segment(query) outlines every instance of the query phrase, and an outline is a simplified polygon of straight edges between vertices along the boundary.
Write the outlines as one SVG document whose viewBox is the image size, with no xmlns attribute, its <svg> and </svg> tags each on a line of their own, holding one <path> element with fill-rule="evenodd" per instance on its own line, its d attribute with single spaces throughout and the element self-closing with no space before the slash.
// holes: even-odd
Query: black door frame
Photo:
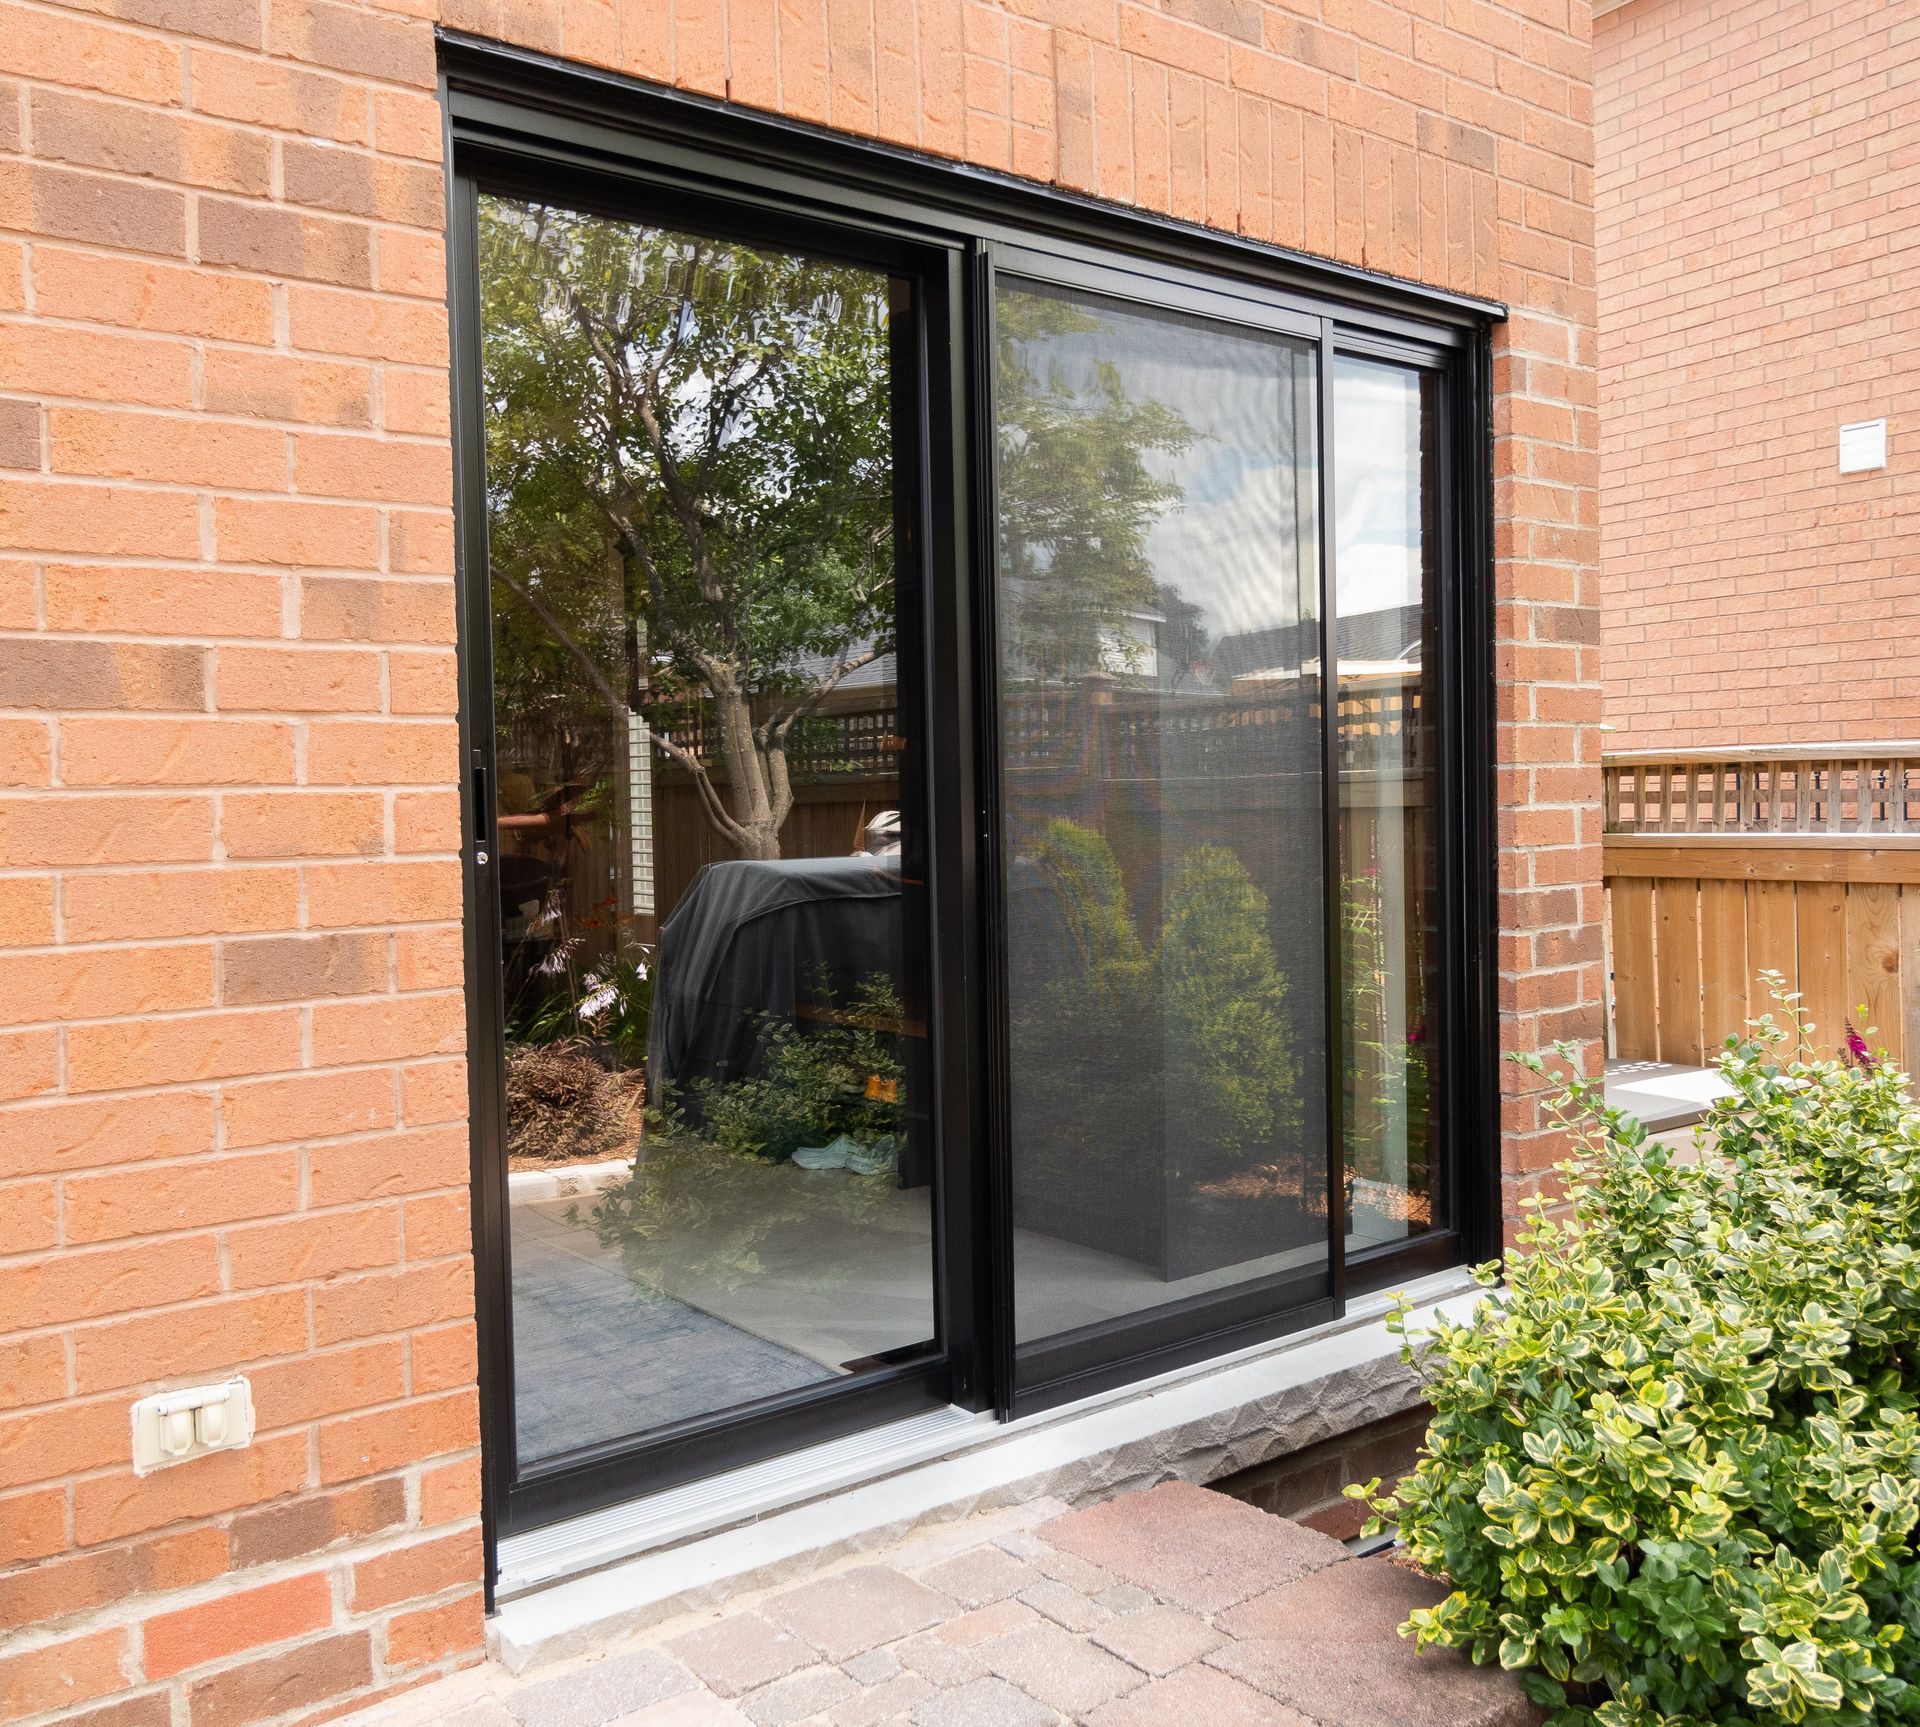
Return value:
<svg viewBox="0 0 1920 1727">
<path fill-rule="evenodd" d="M 498 1538 L 777 1450 L 834 1436 L 938 1399 L 1010 1417 L 1225 1352 L 1337 1315 L 1348 1296 L 1499 1251 L 1492 718 L 1492 451 L 1490 330 L 1505 308 L 1159 217 L 443 31 L 439 37 L 449 173 L 449 267 L 462 673 L 463 818 L 478 1327 L 489 1589 Z M 932 861 L 933 1024 L 939 1216 L 936 1283 L 944 1356 L 781 1400 L 751 1433 L 724 1416 L 639 1444 L 615 1443 L 516 1475 L 497 1000 L 498 906 L 481 853 L 494 850 L 489 821 L 490 715 L 490 645 L 475 219 L 480 185 L 667 220 L 681 218 L 841 255 L 881 259 L 919 283 L 922 398 L 919 455 Z M 1322 664 L 1333 641 L 1331 358 L 1340 352 L 1395 359 L 1442 375 L 1439 777 L 1445 1085 L 1437 1127 L 1451 1202 L 1447 1228 L 1347 1261 L 1342 1247 L 1339 1014 L 1328 1014 L 1331 1288 L 1282 1309 L 1269 1289 L 1195 1319 L 1166 1309 L 1146 1315 L 1123 1358 L 1015 1384 L 1003 958 L 999 950 L 997 709 L 991 673 L 994 595 L 992 317 L 995 260 L 1040 250 L 1064 273 L 1135 273 L 1160 303 L 1244 301 L 1245 320 L 1312 330 L 1320 347 Z M 1338 1002 L 1337 895 L 1326 893 L 1328 1004 Z M 1330 884 L 1336 879 L 1337 774 L 1324 795 Z M 1335 703 L 1323 703 L 1326 762 L 1334 770 Z"/>
</svg>

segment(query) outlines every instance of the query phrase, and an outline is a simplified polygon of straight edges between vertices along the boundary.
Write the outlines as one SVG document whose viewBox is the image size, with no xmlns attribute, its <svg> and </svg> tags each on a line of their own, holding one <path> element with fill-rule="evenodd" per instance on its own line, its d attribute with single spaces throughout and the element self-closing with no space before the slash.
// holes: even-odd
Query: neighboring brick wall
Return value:
<svg viewBox="0 0 1920 1727">
<path fill-rule="evenodd" d="M 1208 1483 L 1210 1487 L 1277 1516 L 1288 1518 L 1343 1542 L 1358 1539 L 1369 1514 L 1364 1502 L 1348 1497 L 1345 1488 L 1378 1480 L 1384 1492 L 1417 1465 L 1433 1410 L 1424 1402 L 1411 1410 L 1370 1423 L 1269 1462 Z"/>
<path fill-rule="evenodd" d="M 1607 714 L 1616 748 L 1906 738 L 1920 734 L 1920 52 L 1920 0 L 1634 0 L 1596 22 L 1595 69 L 1603 455 L 1602 524 Z M 1842 477 L 1836 468 L 1839 425 L 1884 416 L 1890 424 L 1887 470 Z"/>
<path fill-rule="evenodd" d="M 442 197 L 431 5 L 358 6 L 327 0 L 102 0 L 92 9 L 0 1 L 0 513 L 0 1077 L 0 1566 L 0 1718 L 89 1717 L 103 1727 L 224 1727 L 314 1716 L 470 1659 L 480 1647 L 477 1459 L 466 1203 Z M 1241 0 L 791 1 L 718 4 L 532 0 L 446 8 L 444 23 L 1512 302 L 1497 342 L 1502 1040 L 1519 1048 L 1599 1030 L 1591 198 L 1586 0 Z M 127 1402 L 144 1388 L 245 1368 L 254 1377 L 262 1427 L 254 1447 L 133 1479 Z M 1519 1075 L 1505 1104 L 1509 1209 L 1553 1151 Z"/>
</svg>

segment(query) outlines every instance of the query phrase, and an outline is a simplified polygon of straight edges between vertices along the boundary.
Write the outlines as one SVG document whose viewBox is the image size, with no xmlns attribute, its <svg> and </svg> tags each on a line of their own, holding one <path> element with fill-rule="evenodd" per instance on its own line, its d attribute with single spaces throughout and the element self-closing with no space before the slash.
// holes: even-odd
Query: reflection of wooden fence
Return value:
<svg viewBox="0 0 1920 1727">
<path fill-rule="evenodd" d="M 1920 744 L 1739 752 L 1689 759 L 1666 753 L 1608 759 L 1604 855 L 1613 992 L 1613 1050 L 1618 1057 L 1700 1064 L 1770 1004 L 1757 972 L 1776 970 L 1799 992 L 1821 1046 L 1838 1046 L 1850 1021 L 1904 1065 L 1920 1062 Z"/>
<path fill-rule="evenodd" d="M 793 858 L 847 856 L 858 849 L 866 822 L 884 810 L 898 807 L 898 780 L 893 776 L 846 774 L 824 782 L 795 786 L 795 804 L 782 831 L 782 855 Z M 704 865 L 737 856 L 707 817 L 699 792 L 685 773 L 675 770 L 662 774 L 655 784 L 654 823 L 656 902 L 662 916 L 669 912 Z"/>
<path fill-rule="evenodd" d="M 1132 894 L 1150 896 L 1158 885 L 1150 877 L 1165 847 L 1177 853 L 1195 844 L 1223 844 L 1244 856 L 1260 878 L 1272 878 L 1275 854 L 1298 860 L 1286 877 L 1317 878 L 1320 781 L 1317 701 L 1296 686 L 1252 697 L 1178 696 L 1114 689 L 1094 680 L 1076 690 L 1011 700 L 1004 724 L 1009 789 L 1028 827 L 1055 814 L 1093 823 L 1109 833 Z M 1405 848 L 1405 873 L 1411 884 L 1424 881 L 1426 835 L 1418 694 L 1371 679 L 1341 690 L 1343 856 L 1354 873 L 1376 867 L 1379 823 L 1393 810 L 1391 845 Z M 898 777 L 872 768 L 897 751 L 891 709 L 825 716 L 808 759 L 813 778 L 795 786 L 796 805 L 782 833 L 784 856 L 844 856 L 858 847 L 866 821 L 898 803 Z M 656 757 L 653 827 L 657 906 L 669 910 L 704 864 L 734 855 L 708 821 L 688 774 Z"/>
</svg>

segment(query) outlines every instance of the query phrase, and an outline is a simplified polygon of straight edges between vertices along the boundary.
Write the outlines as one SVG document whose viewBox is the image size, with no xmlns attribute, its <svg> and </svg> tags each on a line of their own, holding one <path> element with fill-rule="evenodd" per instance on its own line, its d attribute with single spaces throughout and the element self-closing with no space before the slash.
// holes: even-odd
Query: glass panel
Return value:
<svg viewBox="0 0 1920 1727">
<path fill-rule="evenodd" d="M 1046 1338 L 1267 1276 L 1324 1270 L 1328 1249 L 1322 905 L 1323 853 L 1313 348 L 1283 337 L 1031 284 L 1002 283 L 998 296 L 999 595 L 1006 836 L 1017 1337 Z"/>
<path fill-rule="evenodd" d="M 1435 836 L 1435 602 L 1438 553 L 1436 379 L 1413 369 L 1342 357 L 1334 366 L 1336 576 L 1338 603 L 1344 1046 L 1349 1252 L 1417 1235 L 1444 1224 L 1439 1161 L 1431 1130 L 1440 1052 L 1435 1048 L 1438 950 Z"/>
<path fill-rule="evenodd" d="M 517 1430 L 522 1463 L 823 1383 L 931 1346 L 933 1319 L 916 693 L 900 683 L 892 353 L 908 286 L 866 269 L 547 206 L 485 198 L 480 215 L 499 857 Z"/>
</svg>

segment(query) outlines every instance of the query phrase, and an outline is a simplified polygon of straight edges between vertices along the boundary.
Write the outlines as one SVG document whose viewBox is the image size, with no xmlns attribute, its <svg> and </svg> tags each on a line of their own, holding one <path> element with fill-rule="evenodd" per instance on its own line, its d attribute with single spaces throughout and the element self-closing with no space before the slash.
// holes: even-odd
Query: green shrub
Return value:
<svg viewBox="0 0 1920 1727">
<path fill-rule="evenodd" d="M 1812 1059 L 1797 1011 L 1787 1032 L 1767 1017 L 1719 1063 L 1737 1093 L 1711 1114 L 1718 1152 L 1683 1162 L 1602 1101 L 1598 1082 L 1565 1079 L 1558 1112 L 1584 1137 L 1584 1156 L 1565 1166 L 1573 1185 L 1570 1221 L 1535 1208 L 1505 1282 L 1469 1325 L 1438 1324 L 1422 1370 L 1436 1411 L 1419 1468 L 1374 1505 L 1377 1520 L 1397 1524 L 1415 1562 L 1450 1581 L 1453 1592 L 1409 1622 L 1413 1635 L 1516 1670 L 1556 1723 L 1686 1726 L 1920 1720 L 1920 1424 L 1920 1113 L 1887 1063 Z"/>
</svg>

